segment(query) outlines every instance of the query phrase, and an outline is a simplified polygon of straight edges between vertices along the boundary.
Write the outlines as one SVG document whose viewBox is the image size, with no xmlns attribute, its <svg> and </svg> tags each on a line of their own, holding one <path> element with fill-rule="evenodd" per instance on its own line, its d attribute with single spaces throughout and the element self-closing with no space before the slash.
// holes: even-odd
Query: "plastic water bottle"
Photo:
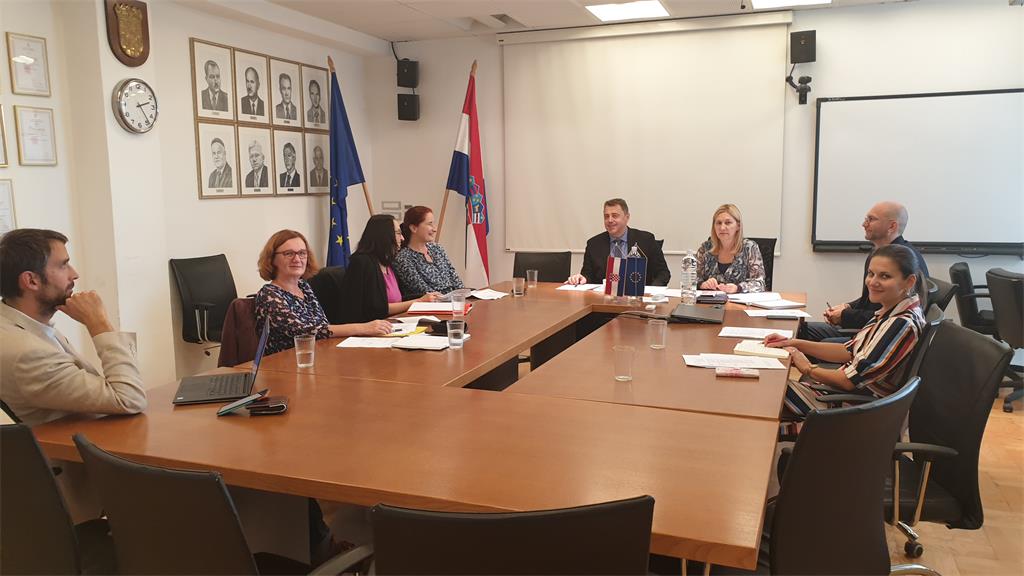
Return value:
<svg viewBox="0 0 1024 576">
<path fill-rule="evenodd" d="M 692 250 L 688 250 L 682 260 L 681 284 L 680 286 L 682 303 L 691 305 L 696 303 L 697 288 L 696 284 L 697 278 L 697 260 Z"/>
</svg>

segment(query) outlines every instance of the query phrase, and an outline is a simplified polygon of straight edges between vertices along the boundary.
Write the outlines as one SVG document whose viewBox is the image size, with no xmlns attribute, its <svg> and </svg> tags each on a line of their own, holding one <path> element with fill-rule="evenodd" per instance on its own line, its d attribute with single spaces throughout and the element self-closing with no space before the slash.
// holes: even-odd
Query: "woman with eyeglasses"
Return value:
<svg viewBox="0 0 1024 576">
<path fill-rule="evenodd" d="M 390 214 L 379 214 L 370 217 L 359 240 L 356 251 L 352 254 L 341 288 L 341 318 L 347 322 L 365 322 L 407 312 L 414 301 L 436 301 L 440 295 L 435 292 L 429 292 L 418 298 L 403 301 L 397 278 L 392 267 L 403 238 L 399 223 Z"/>
<path fill-rule="evenodd" d="M 317 339 L 353 336 L 379 336 L 389 334 L 392 329 L 390 323 L 382 320 L 334 325 L 329 324 L 321 306 L 306 280 L 314 275 L 320 268 L 303 234 L 292 230 L 281 230 L 270 237 L 260 254 L 258 263 L 260 276 L 269 282 L 257 293 L 255 301 L 256 327 L 262 327 L 266 318 L 270 318 L 270 331 L 265 353 L 270 354 L 294 347 L 294 337 L 298 335 L 315 334 Z"/>
</svg>

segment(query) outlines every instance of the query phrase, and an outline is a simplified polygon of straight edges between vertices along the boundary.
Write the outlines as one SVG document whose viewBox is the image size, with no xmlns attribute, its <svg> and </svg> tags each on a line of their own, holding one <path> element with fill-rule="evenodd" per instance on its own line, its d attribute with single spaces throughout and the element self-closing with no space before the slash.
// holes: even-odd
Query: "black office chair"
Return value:
<svg viewBox="0 0 1024 576">
<path fill-rule="evenodd" d="M 919 557 L 924 550 L 912 528 L 920 520 L 945 524 L 948 528 L 977 529 L 983 525 L 983 511 L 978 482 L 978 460 L 983 434 L 998 387 L 1013 353 L 1007 345 L 950 322 L 940 322 L 923 357 L 918 373 L 923 383 L 910 410 L 909 425 L 909 444 L 897 444 L 894 456 L 895 464 L 885 497 L 886 516 L 909 538 L 904 548 L 909 557 Z M 897 494 L 900 506 L 892 506 Z"/>
<path fill-rule="evenodd" d="M 860 405 L 810 412 L 786 465 L 778 496 L 768 507 L 765 520 L 767 547 L 759 556 L 759 568 L 769 567 L 771 574 L 879 574 L 934 573 L 923 566 L 890 566 L 882 507 L 884 481 L 890 466 L 893 447 L 898 439 L 901 426 L 918 389 L 920 379 L 914 378 L 890 396 Z"/>
<path fill-rule="evenodd" d="M 763 260 L 765 271 L 765 279 L 766 291 L 772 291 L 773 277 L 774 252 L 777 241 L 777 238 L 759 238 L 750 237 L 746 238 L 757 244 Z"/>
<path fill-rule="evenodd" d="M 927 280 L 936 288 L 935 292 L 929 294 L 928 303 L 936 305 L 944 312 L 953 298 L 957 293 L 958 285 L 939 279 L 929 277 Z"/>
<path fill-rule="evenodd" d="M 230 303 L 238 296 L 227 259 L 222 253 L 214 256 L 170 260 L 170 266 L 175 278 L 181 302 L 182 318 L 182 338 L 187 342 L 200 344 L 219 343 L 224 320 Z M 210 354 L 207 348 L 206 355 Z"/>
<path fill-rule="evenodd" d="M 983 334 L 992 335 L 996 334 L 994 315 L 993 310 L 980 310 L 978 306 L 978 299 L 989 299 L 988 287 L 984 285 L 974 285 L 968 265 L 964 262 L 953 263 L 949 270 L 950 279 L 957 287 L 955 296 L 959 318 L 962 326 Z"/>
<path fill-rule="evenodd" d="M 646 574 L 654 501 L 649 495 L 626 500 L 555 510 L 507 513 L 468 513 L 434 512 L 398 508 L 380 504 L 371 509 L 371 518 L 373 523 L 376 574 L 462 575 L 467 574 L 493 575 L 536 574 Z"/>
<path fill-rule="evenodd" d="M 235 507 L 219 473 L 176 470 L 135 463 L 110 454 L 95 446 L 80 433 L 73 438 L 110 521 L 119 572 L 126 574 L 298 574 L 309 572 L 309 566 L 281 556 L 267 553 L 252 554 L 245 539 Z M 338 574 L 369 556 L 369 548 L 359 548 L 338 556 L 317 568 L 317 574 Z"/>
<path fill-rule="evenodd" d="M 526 270 L 534 269 L 538 270 L 538 282 L 563 282 L 571 275 L 571 253 L 567 251 L 546 253 L 536 252 L 516 252 L 513 265 L 513 277 L 526 277 Z"/>
<path fill-rule="evenodd" d="M 30 429 L 22 424 L 0 425 L 0 452 L 4 462 L 0 470 L 0 574 L 110 574 L 116 571 L 113 546 L 107 522 L 101 518 L 73 525 L 55 478 Z"/>
<path fill-rule="evenodd" d="M 986 277 L 991 297 L 998 337 L 1014 349 L 1024 348 L 1024 274 L 1011 272 L 1001 268 L 988 270 Z M 1021 399 L 1024 394 L 1024 367 L 1011 364 L 1006 375 L 1010 378 L 1014 391 L 1005 398 L 1003 408 L 1004 412 L 1013 412 L 1012 402 Z"/>
<path fill-rule="evenodd" d="M 329 266 L 320 269 L 316 274 L 307 281 L 324 311 L 329 323 L 334 324 L 342 324 L 342 312 L 341 289 L 346 269 L 342 266 Z"/>
</svg>

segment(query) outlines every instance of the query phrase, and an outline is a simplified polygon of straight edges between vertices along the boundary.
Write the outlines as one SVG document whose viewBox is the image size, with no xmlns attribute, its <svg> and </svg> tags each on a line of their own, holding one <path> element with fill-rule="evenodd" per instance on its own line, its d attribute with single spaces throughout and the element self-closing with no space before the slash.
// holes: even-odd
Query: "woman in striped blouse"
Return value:
<svg viewBox="0 0 1024 576">
<path fill-rule="evenodd" d="M 786 339 L 778 335 L 770 335 L 764 342 L 771 347 L 782 347 L 790 352 L 792 364 L 804 377 L 799 381 L 790 381 L 785 399 L 786 410 L 796 417 L 805 416 L 809 411 L 829 407 L 817 399 L 821 393 L 810 388 L 804 381 L 808 380 L 850 392 L 869 393 L 879 399 L 897 391 L 904 383 L 906 362 L 918 341 L 925 322 L 922 313 L 925 303 L 924 278 L 919 269 L 915 254 L 905 246 L 891 244 L 876 249 L 872 255 L 864 281 L 871 301 L 882 306 L 872 319 L 846 344 L 805 341 L 798 339 Z M 810 355 L 826 362 L 843 363 L 837 369 L 827 369 L 811 364 L 806 355 Z"/>
</svg>

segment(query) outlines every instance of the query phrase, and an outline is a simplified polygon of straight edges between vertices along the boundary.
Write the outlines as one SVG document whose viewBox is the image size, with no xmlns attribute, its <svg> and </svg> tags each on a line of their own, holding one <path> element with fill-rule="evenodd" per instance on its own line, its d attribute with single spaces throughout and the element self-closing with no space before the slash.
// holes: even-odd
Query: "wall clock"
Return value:
<svg viewBox="0 0 1024 576">
<path fill-rule="evenodd" d="M 145 81 L 135 78 L 128 78 L 118 83 L 115 87 L 112 94 L 112 104 L 114 115 L 121 127 L 132 133 L 145 133 L 152 129 L 158 117 L 158 105 L 154 90 Z"/>
</svg>

